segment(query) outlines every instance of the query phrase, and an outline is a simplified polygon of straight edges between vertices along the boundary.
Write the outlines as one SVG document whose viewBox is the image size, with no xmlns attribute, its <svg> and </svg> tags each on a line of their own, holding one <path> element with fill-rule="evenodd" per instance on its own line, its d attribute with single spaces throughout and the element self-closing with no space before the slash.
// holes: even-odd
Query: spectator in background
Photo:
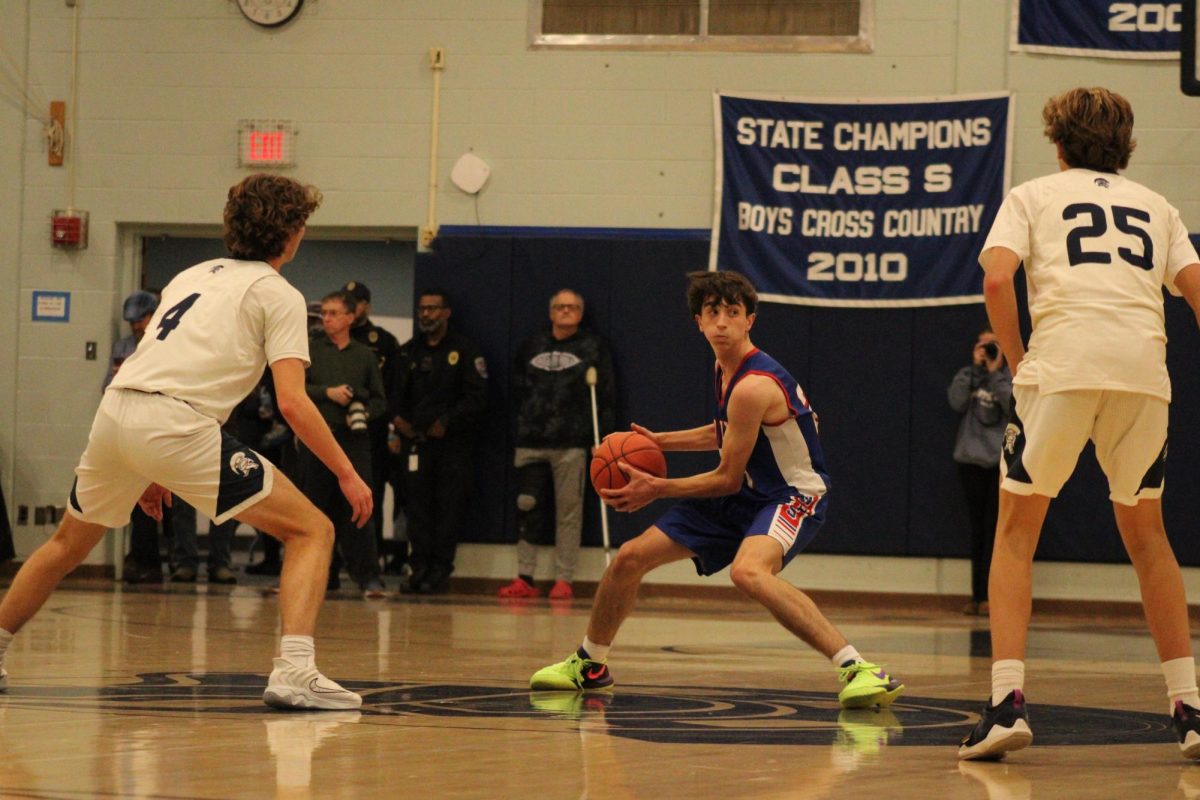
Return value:
<svg viewBox="0 0 1200 800">
<path fill-rule="evenodd" d="M 999 462 L 1010 411 L 1012 378 L 995 335 L 989 327 L 979 333 L 973 349 L 972 363 L 957 372 L 948 389 L 949 406 L 962 415 L 953 452 L 967 504 L 971 533 L 972 599 L 964 608 L 964 614 L 988 616 L 988 580 L 997 518 L 1000 476 Z"/>
<path fill-rule="evenodd" d="M 389 397 L 395 392 L 395 368 L 399 351 L 399 343 L 393 334 L 372 322 L 369 316 L 371 309 L 371 290 L 360 281 L 350 281 L 343 289 L 355 302 L 355 318 L 349 334 L 355 341 L 367 346 L 375 355 L 383 381 L 384 391 Z M 389 572 L 396 572 L 407 556 L 396 551 L 389 552 L 384 549 L 400 543 L 386 542 L 383 538 L 383 516 L 384 495 L 391 470 L 392 455 L 388 449 L 389 421 L 384 414 L 368 422 L 368 434 L 370 441 L 372 477 L 371 484 L 374 501 L 374 522 L 377 551 L 382 556 L 390 556 Z M 398 508 L 401 499 L 397 491 L 395 501 Z"/>
<path fill-rule="evenodd" d="M 591 393 L 586 377 L 589 370 L 595 369 L 598 419 L 602 435 L 613 430 L 615 395 L 612 362 L 607 343 L 599 336 L 581 328 L 585 302 L 579 293 L 564 287 L 549 300 L 550 329 L 539 332 L 525 341 L 519 350 L 513 372 L 513 395 L 516 412 L 516 444 L 513 463 L 517 470 L 518 577 L 500 590 L 500 597 L 537 597 L 541 592 L 533 584 L 537 555 L 537 546 L 526 538 L 526 519 L 537 505 L 533 464 L 547 463 L 553 476 L 555 510 L 555 582 L 548 595 L 552 600 L 573 598 L 572 583 L 578 559 L 583 515 L 584 477 L 593 440 Z"/>
<path fill-rule="evenodd" d="M 355 302 L 346 292 L 336 291 L 322 299 L 323 335 L 310 340 L 310 364 L 306 376 L 306 390 L 358 474 L 371 486 L 371 460 L 368 426 L 369 419 L 384 416 L 387 406 L 380 373 L 374 356 L 368 348 L 352 340 L 350 334 L 355 312 Z M 314 504 L 328 515 L 335 527 L 337 548 L 345 559 L 350 575 L 366 598 L 382 598 L 386 592 L 381 577 L 372 522 L 357 529 L 352 520 L 352 510 L 340 491 L 337 477 L 307 448 L 301 447 L 299 453 L 300 489 Z M 329 588 L 339 588 L 338 567 L 333 565 L 329 575 Z"/>
<path fill-rule="evenodd" d="M 402 456 L 407 467 L 405 480 L 412 572 L 401 585 L 401 591 L 427 594 L 448 592 L 459 533 L 467 511 L 474 467 L 473 452 L 486 410 L 486 362 L 474 343 L 448 325 L 452 311 L 449 296 L 444 289 L 430 289 L 419 294 L 417 325 L 420 333 L 401 347 L 397 373 L 397 384 L 392 403 L 393 423 L 401 438 Z"/>
<path fill-rule="evenodd" d="M 131 584 L 159 582 L 163 579 L 162 560 L 159 541 L 159 523 L 147 515 L 139 508 L 135 506 L 131 518 L 130 549 L 123 566 L 123 581 Z M 126 359 L 135 352 L 159 303 L 158 295 L 149 291 L 140 290 L 132 293 L 124 300 L 122 314 L 124 320 L 130 325 L 131 334 L 114 342 L 111 351 L 109 368 L 102 382 L 102 393 L 106 390 Z M 168 507 L 163 516 L 163 529 L 170 532 L 174 512 Z"/>
</svg>

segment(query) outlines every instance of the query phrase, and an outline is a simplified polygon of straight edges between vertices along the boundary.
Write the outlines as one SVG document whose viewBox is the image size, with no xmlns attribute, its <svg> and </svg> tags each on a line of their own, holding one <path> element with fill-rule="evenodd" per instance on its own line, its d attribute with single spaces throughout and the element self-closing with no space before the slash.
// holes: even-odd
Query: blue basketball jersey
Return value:
<svg viewBox="0 0 1200 800">
<path fill-rule="evenodd" d="M 797 494 L 815 497 L 823 496 L 828 490 L 829 482 L 814 415 L 802 389 L 794 378 L 776 361 L 765 353 L 755 348 L 744 358 L 722 393 L 721 388 L 723 376 L 718 362 L 715 372 L 715 382 L 717 397 L 716 426 L 718 446 L 722 445 L 727 419 L 727 403 L 739 380 L 748 375 L 764 375 L 774 380 L 781 390 L 791 414 L 781 424 L 762 424 L 747 465 L 740 494 L 752 499 L 775 499 Z"/>
</svg>

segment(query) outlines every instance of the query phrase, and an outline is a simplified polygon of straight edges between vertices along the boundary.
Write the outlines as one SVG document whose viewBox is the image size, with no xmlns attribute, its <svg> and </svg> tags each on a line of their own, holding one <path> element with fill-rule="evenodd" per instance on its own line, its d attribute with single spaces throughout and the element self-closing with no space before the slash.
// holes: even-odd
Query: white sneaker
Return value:
<svg viewBox="0 0 1200 800">
<path fill-rule="evenodd" d="M 274 658 L 274 667 L 262 699 L 269 706 L 282 709 L 350 710 L 361 708 L 362 698 L 322 675 L 315 667 L 297 668 L 283 658 Z"/>
</svg>

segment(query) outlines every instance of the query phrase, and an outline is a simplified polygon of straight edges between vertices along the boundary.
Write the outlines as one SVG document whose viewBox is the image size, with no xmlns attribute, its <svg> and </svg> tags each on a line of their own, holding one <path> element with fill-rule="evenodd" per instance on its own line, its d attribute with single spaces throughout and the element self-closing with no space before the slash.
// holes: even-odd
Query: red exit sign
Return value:
<svg viewBox="0 0 1200 800">
<path fill-rule="evenodd" d="M 293 143 L 294 131 L 290 122 L 275 121 L 243 120 L 239 127 L 239 163 L 243 166 L 290 166 L 294 164 L 293 151 Z"/>
</svg>

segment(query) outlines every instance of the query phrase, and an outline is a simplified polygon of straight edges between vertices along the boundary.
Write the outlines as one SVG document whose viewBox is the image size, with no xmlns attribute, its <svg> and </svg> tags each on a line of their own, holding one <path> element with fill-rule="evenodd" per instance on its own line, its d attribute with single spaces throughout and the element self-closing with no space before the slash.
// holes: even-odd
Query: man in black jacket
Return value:
<svg viewBox="0 0 1200 800">
<path fill-rule="evenodd" d="M 385 392 L 389 398 L 395 393 L 395 375 L 399 352 L 399 343 L 392 333 L 374 323 L 370 317 L 372 297 L 370 289 L 360 281 L 350 281 L 342 289 L 355 301 L 355 318 L 349 333 L 353 340 L 367 346 L 376 356 Z M 372 477 L 370 483 L 374 500 L 374 512 L 372 520 L 375 532 L 377 550 L 380 556 L 391 556 L 390 571 L 405 560 L 405 553 L 398 548 L 405 543 L 383 539 L 383 519 L 384 495 L 391 471 L 392 457 L 388 447 L 389 421 L 384 415 L 368 421 L 368 436 L 370 441 Z M 397 509 L 402 503 L 399 487 L 395 485 Z"/>
<path fill-rule="evenodd" d="M 476 344 L 448 326 L 452 306 L 446 290 L 429 288 L 418 296 L 418 335 L 401 346 L 398 362 L 396 388 L 392 403 L 394 427 L 401 437 L 406 469 L 406 489 L 412 573 L 400 590 L 421 593 L 445 593 L 453 570 L 456 547 L 468 502 L 473 470 L 473 452 L 486 408 L 486 363 Z"/>
<path fill-rule="evenodd" d="M 518 354 L 513 373 L 514 403 L 517 408 L 516 441 L 514 461 L 518 476 L 518 578 L 500 590 L 500 597 L 537 597 L 541 591 L 532 585 L 538 550 L 526 535 L 528 528 L 524 521 L 537 505 L 537 492 L 530 489 L 536 464 L 547 464 L 553 477 L 555 512 L 555 582 L 549 593 L 550 599 L 570 599 L 580 543 L 585 472 L 593 436 L 590 389 L 587 380 L 588 370 L 595 370 L 596 379 L 598 422 L 601 433 L 612 432 L 615 393 L 612 362 L 607 345 L 601 337 L 581 328 L 585 302 L 580 294 L 565 287 L 549 298 L 550 327 L 525 340 Z"/>
</svg>

